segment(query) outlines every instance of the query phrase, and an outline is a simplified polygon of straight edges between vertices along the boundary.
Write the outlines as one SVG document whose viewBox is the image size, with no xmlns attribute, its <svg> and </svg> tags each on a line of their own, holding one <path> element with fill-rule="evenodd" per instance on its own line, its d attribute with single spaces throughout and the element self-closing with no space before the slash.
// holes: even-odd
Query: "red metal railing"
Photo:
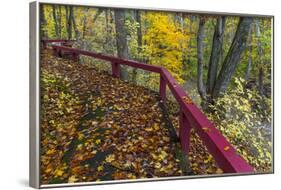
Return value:
<svg viewBox="0 0 281 190">
<path fill-rule="evenodd" d="M 52 40 L 41 40 L 43 47 L 46 48 L 48 44 L 55 43 L 59 43 L 61 45 L 66 46 L 70 46 L 77 40 L 68 40 L 58 39 L 54 39 Z"/>
<path fill-rule="evenodd" d="M 142 63 L 138 62 L 92 52 L 83 50 L 75 49 L 74 48 L 56 45 L 52 45 L 55 55 L 62 56 L 66 52 L 73 55 L 72 59 L 77 60 L 78 55 L 83 55 L 111 62 L 112 68 L 112 75 L 115 77 L 120 77 L 120 65 L 125 65 L 144 70 L 161 74 L 160 75 L 160 88 L 159 92 L 162 100 L 165 104 L 166 100 L 166 87 L 168 86 L 176 100 L 180 106 L 180 117 L 179 115 L 180 125 L 179 136 L 182 149 L 187 155 L 189 151 L 190 137 L 191 128 L 193 127 L 206 146 L 208 150 L 214 158 L 219 167 L 226 173 L 249 173 L 254 172 L 254 169 L 238 154 L 234 148 L 214 126 L 192 101 L 186 93 L 165 68 Z"/>
</svg>

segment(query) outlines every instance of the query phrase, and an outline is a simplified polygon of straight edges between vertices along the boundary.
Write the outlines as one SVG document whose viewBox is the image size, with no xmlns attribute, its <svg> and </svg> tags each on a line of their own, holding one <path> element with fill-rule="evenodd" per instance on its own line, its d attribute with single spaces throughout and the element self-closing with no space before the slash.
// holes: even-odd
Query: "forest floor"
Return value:
<svg viewBox="0 0 281 190">
<path fill-rule="evenodd" d="M 41 179 L 43 184 L 66 183 L 123 179 L 132 179 L 175 176 L 196 174 L 219 173 L 223 172 L 215 164 L 214 160 L 208 153 L 198 138 L 192 138 L 189 159 L 192 164 L 188 168 L 188 162 L 181 152 L 177 136 L 178 127 L 172 125 L 177 125 L 176 117 L 170 118 L 167 111 L 161 102 L 158 94 L 146 88 L 128 83 L 112 77 L 107 73 L 98 72 L 88 64 L 79 64 L 70 60 L 54 57 L 50 50 L 43 50 L 41 54 Z"/>
</svg>

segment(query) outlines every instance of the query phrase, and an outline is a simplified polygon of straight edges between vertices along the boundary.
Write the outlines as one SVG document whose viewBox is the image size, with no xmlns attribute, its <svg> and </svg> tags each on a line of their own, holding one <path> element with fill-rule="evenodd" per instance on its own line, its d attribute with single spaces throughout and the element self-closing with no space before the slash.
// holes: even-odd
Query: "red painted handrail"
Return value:
<svg viewBox="0 0 281 190">
<path fill-rule="evenodd" d="M 41 40 L 43 47 L 46 48 L 47 46 L 47 44 L 54 43 L 63 43 L 61 44 L 69 42 L 74 42 L 77 40 L 70 40 L 56 39 L 49 39 L 47 40 Z"/>
<path fill-rule="evenodd" d="M 177 102 L 180 104 L 180 131 L 179 133 L 181 146 L 183 150 L 187 155 L 189 151 L 190 133 L 191 128 L 193 127 L 206 146 L 208 150 L 214 158 L 219 167 L 226 173 L 249 173 L 254 172 L 254 169 L 238 154 L 234 148 L 211 122 L 207 118 L 191 100 L 186 93 L 165 68 L 161 67 L 124 59 L 83 50 L 76 49 L 69 47 L 55 45 L 51 45 L 56 55 L 62 55 L 62 52 L 67 52 L 73 54 L 76 61 L 78 55 L 84 55 L 111 62 L 112 64 L 112 74 L 116 77 L 120 77 L 120 65 L 125 65 L 161 74 L 160 75 L 160 95 L 163 102 L 166 103 L 166 86 L 168 85 Z"/>
</svg>

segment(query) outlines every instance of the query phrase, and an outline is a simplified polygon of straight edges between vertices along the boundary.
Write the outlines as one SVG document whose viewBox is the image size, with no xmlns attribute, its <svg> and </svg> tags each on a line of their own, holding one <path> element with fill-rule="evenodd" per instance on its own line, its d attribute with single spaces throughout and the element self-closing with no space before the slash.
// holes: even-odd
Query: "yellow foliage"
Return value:
<svg viewBox="0 0 281 190">
<path fill-rule="evenodd" d="M 182 64 L 184 53 L 188 43 L 188 36 L 183 34 L 182 29 L 180 25 L 174 22 L 172 15 L 161 12 L 148 12 L 144 17 L 144 22 L 148 23 L 149 26 L 143 35 L 143 39 L 146 45 L 143 50 L 149 59 L 149 63 L 155 65 L 163 66 L 169 71 L 170 71 L 173 76 L 179 83 L 183 83 L 182 75 L 183 73 Z"/>
</svg>

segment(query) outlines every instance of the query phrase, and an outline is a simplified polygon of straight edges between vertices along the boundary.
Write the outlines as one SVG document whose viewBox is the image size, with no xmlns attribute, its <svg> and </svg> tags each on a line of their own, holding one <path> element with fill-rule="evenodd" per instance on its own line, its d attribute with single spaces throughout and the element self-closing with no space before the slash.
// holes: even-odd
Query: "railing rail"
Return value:
<svg viewBox="0 0 281 190">
<path fill-rule="evenodd" d="M 77 60 L 77 56 L 84 55 L 111 62 L 112 66 L 112 75 L 115 77 L 120 77 L 120 65 L 125 65 L 161 74 L 160 75 L 160 86 L 159 91 L 161 98 L 164 103 L 166 102 L 166 87 L 168 86 L 176 100 L 180 104 L 180 109 L 179 124 L 180 122 L 179 136 L 182 149 L 187 155 L 189 151 L 190 141 L 190 133 L 192 128 L 194 128 L 196 132 L 204 143 L 220 168 L 226 173 L 249 173 L 254 172 L 254 169 L 237 153 L 235 149 L 218 130 L 214 126 L 192 101 L 186 93 L 165 68 L 158 66 L 151 65 L 106 55 L 64 46 L 52 45 L 55 55 L 61 55 L 65 52 L 73 54 L 73 60 Z"/>
<path fill-rule="evenodd" d="M 48 44 L 55 43 L 61 43 L 61 45 L 65 45 L 65 44 L 70 42 L 71 43 L 75 42 L 77 40 L 71 40 L 57 39 L 51 39 L 47 40 L 41 40 L 43 47 L 46 48 Z"/>
</svg>

